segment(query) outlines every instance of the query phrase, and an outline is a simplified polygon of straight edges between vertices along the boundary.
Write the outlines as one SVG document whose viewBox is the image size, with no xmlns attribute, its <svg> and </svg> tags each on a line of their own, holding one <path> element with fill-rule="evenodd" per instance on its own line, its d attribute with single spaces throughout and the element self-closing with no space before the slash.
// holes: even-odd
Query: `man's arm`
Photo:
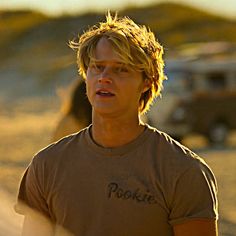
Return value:
<svg viewBox="0 0 236 236">
<path fill-rule="evenodd" d="M 174 235 L 177 236 L 190 236 L 188 235 L 195 236 L 218 236 L 217 223 L 217 221 L 216 220 L 206 219 L 193 219 L 195 220 L 190 220 L 182 224 L 180 224 L 174 225 Z"/>
<path fill-rule="evenodd" d="M 22 233 L 22 236 L 33 236 L 31 235 L 38 236 L 53 236 L 54 234 L 54 229 L 53 224 L 44 217 L 37 214 L 29 214 L 31 215 L 26 215 L 24 221 Z"/>
</svg>

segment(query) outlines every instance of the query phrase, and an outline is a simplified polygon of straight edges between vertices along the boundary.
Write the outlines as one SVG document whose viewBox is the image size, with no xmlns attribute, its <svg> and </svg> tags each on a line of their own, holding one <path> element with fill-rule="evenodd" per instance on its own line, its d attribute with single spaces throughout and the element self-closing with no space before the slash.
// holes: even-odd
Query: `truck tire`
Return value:
<svg viewBox="0 0 236 236">
<path fill-rule="evenodd" d="M 211 126 L 208 134 L 208 138 L 211 144 L 214 145 L 225 145 L 227 137 L 229 130 L 227 124 L 223 122 L 219 122 L 215 123 Z"/>
</svg>

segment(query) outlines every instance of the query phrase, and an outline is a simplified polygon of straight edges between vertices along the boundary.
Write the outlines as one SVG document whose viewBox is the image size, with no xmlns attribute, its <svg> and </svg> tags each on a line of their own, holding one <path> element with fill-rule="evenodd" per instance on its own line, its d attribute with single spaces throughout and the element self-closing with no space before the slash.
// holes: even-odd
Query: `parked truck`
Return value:
<svg viewBox="0 0 236 236">
<path fill-rule="evenodd" d="M 235 58 L 219 59 L 220 58 L 213 59 L 203 58 L 205 59 L 179 60 L 168 60 L 166 66 L 166 72 L 168 79 L 164 84 L 164 91 L 161 99 L 157 99 L 147 114 L 147 118 L 150 124 L 168 133 L 177 139 L 181 139 L 185 136 L 191 133 L 198 133 L 207 137 L 211 143 L 224 143 L 227 138 L 229 131 L 236 128 L 236 62 Z"/>
</svg>

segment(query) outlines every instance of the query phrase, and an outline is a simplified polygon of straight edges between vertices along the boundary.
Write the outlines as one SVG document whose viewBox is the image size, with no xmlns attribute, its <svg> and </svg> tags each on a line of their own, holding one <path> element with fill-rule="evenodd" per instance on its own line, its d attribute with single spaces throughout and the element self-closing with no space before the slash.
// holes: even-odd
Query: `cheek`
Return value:
<svg viewBox="0 0 236 236">
<path fill-rule="evenodd" d="M 131 100 L 134 101 L 138 102 L 140 99 L 142 95 L 143 86 L 142 86 L 138 83 L 139 84 L 135 83 L 130 83 L 129 85 L 125 87 L 127 89 L 123 90 L 123 94 L 126 98 L 126 100 L 131 101 Z"/>
<path fill-rule="evenodd" d="M 91 77 L 91 73 L 89 69 L 89 67 L 86 73 L 86 80 L 87 80 Z"/>
<path fill-rule="evenodd" d="M 94 80 L 92 74 L 91 76 L 91 72 L 88 70 L 86 74 L 86 83 L 87 87 L 91 87 Z"/>
<path fill-rule="evenodd" d="M 145 90 L 145 85 L 143 80 L 141 79 L 140 78 L 139 84 L 137 86 L 137 93 L 141 94 L 140 95 L 140 97 Z"/>
<path fill-rule="evenodd" d="M 86 79 L 86 93 L 89 100 L 91 102 L 92 93 L 93 89 L 92 90 L 93 86 L 92 81 L 88 76 Z"/>
</svg>

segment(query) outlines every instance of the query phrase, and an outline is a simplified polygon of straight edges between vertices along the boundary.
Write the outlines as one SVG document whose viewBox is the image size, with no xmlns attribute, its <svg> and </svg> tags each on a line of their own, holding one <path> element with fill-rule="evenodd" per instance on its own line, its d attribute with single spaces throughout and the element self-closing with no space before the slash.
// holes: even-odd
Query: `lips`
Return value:
<svg viewBox="0 0 236 236">
<path fill-rule="evenodd" d="M 109 97 L 115 96 L 114 93 L 113 93 L 108 90 L 104 89 L 100 89 L 96 91 L 96 94 L 100 96 Z"/>
</svg>

